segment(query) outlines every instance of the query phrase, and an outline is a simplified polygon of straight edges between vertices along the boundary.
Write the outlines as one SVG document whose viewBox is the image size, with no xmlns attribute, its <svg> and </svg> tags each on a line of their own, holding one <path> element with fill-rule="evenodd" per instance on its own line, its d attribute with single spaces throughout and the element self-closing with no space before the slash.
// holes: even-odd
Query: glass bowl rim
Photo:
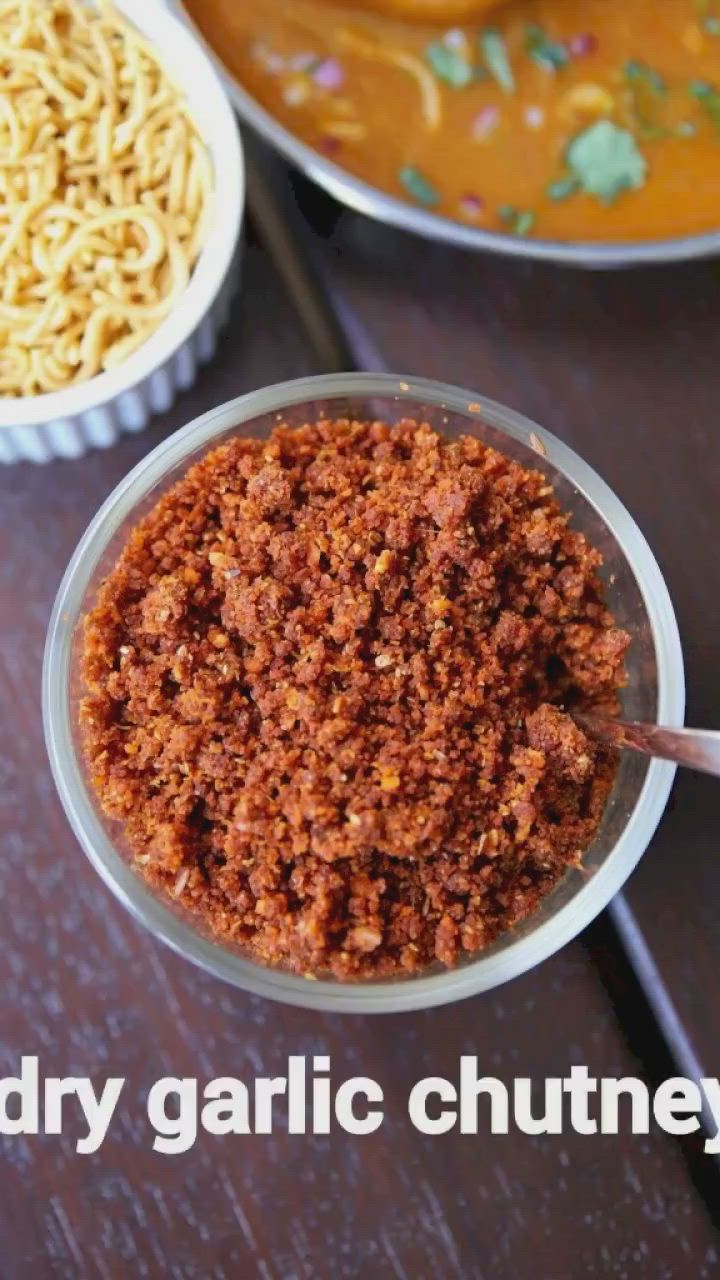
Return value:
<svg viewBox="0 0 720 1280">
<path fill-rule="evenodd" d="M 434 380 L 391 374 L 350 373 L 311 376 L 275 384 L 240 396 L 201 415 L 159 444 L 112 490 L 81 538 L 60 584 L 50 620 L 43 663 L 42 706 L 46 744 L 54 779 L 70 825 L 90 862 L 120 902 L 158 938 L 208 972 L 248 992 L 309 1009 L 357 1013 L 398 1012 L 433 1007 L 489 990 L 541 963 L 584 929 L 618 892 L 644 852 L 664 811 L 676 769 L 672 764 L 652 759 L 634 808 L 617 843 L 587 884 L 536 929 L 495 954 L 483 955 L 452 971 L 394 981 L 346 983 L 314 980 L 261 965 L 206 938 L 151 891 L 117 851 L 90 802 L 72 739 L 69 688 L 71 644 L 82 602 L 96 566 L 111 538 L 155 484 L 186 458 L 235 426 L 240 427 L 258 417 L 334 398 L 375 397 L 423 403 L 484 423 L 523 443 L 563 474 L 609 526 L 637 582 L 650 626 L 657 661 L 658 719 L 665 724 L 683 724 L 685 698 L 683 660 L 678 628 L 667 586 L 646 540 L 626 508 L 593 469 L 567 445 L 523 415 L 479 394 Z"/>
</svg>

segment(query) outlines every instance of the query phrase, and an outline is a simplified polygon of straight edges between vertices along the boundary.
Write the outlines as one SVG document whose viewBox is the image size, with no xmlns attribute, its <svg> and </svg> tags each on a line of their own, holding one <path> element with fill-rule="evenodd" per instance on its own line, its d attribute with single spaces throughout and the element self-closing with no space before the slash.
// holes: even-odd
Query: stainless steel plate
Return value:
<svg viewBox="0 0 720 1280">
<path fill-rule="evenodd" d="M 471 227 L 416 207 L 361 180 L 302 142 L 258 103 L 227 70 L 215 52 L 207 43 L 180 0 L 168 0 L 170 6 L 183 17 L 213 59 L 222 74 L 230 96 L 242 120 L 292 164 L 345 205 L 380 222 L 435 240 L 474 250 L 484 250 L 515 257 L 548 261 L 579 267 L 602 269 L 695 259 L 720 254 L 720 231 L 661 240 L 625 242 L 572 242 L 520 237 Z"/>
</svg>

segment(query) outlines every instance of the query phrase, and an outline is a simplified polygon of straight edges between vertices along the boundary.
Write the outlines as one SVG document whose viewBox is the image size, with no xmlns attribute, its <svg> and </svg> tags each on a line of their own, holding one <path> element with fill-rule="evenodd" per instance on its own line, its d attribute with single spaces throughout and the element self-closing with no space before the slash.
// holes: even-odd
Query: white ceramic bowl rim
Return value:
<svg viewBox="0 0 720 1280">
<path fill-rule="evenodd" d="M 647 613 L 657 655 L 658 719 L 667 724 L 682 725 L 684 713 L 684 674 L 678 629 L 668 590 L 648 544 L 625 507 L 591 467 L 561 441 L 525 417 L 475 393 L 421 378 L 368 374 L 338 374 L 293 380 L 250 393 L 203 415 L 159 445 L 120 484 L 102 506 L 77 547 L 59 589 L 48 632 L 43 674 L 43 713 L 46 741 L 54 777 L 70 823 L 92 864 L 126 908 L 172 948 L 220 978 L 246 990 L 293 1005 L 335 1012 L 395 1012 L 442 1005 L 492 988 L 540 963 L 577 935 L 603 909 L 629 876 L 649 843 L 666 804 L 675 771 L 674 765 L 652 759 L 637 803 L 612 852 L 585 885 L 547 921 L 506 948 L 448 972 L 384 984 L 314 981 L 263 967 L 212 942 L 171 911 L 141 880 L 115 849 L 91 803 L 72 741 L 69 689 L 70 657 L 74 629 L 87 587 L 104 548 L 144 496 L 191 452 L 210 444 L 221 433 L 257 417 L 308 402 L 343 397 L 382 397 L 425 402 L 482 420 L 527 445 L 532 433 L 544 446 L 548 461 L 564 474 L 609 525 L 636 578 Z"/>
<path fill-rule="evenodd" d="M 212 61 L 186 24 L 156 0 L 114 0 L 117 6 L 160 51 L 172 77 L 191 98 L 202 94 L 204 111 L 213 118 L 211 138 L 207 129 L 200 130 L 212 156 L 222 155 L 222 165 L 214 164 L 214 207 L 206 240 L 186 290 L 170 314 L 140 348 L 116 368 L 103 372 L 84 382 L 62 390 L 24 398 L 0 397 L 0 428 L 14 428 L 70 418 L 104 404 L 139 384 L 180 348 L 209 309 L 231 266 L 240 230 L 245 193 L 244 159 L 237 123 L 221 79 Z"/>
</svg>

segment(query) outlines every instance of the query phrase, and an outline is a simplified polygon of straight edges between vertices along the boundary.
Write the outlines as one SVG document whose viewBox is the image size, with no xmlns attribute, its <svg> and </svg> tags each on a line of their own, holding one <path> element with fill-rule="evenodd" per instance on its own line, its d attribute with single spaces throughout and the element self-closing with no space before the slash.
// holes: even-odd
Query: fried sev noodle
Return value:
<svg viewBox="0 0 720 1280">
<path fill-rule="evenodd" d="M 440 93 L 435 78 L 418 57 L 406 51 L 385 46 L 361 32 L 348 28 L 341 28 L 337 33 L 339 44 L 354 55 L 382 62 L 395 67 L 405 72 L 415 80 L 419 90 L 423 119 L 427 128 L 434 132 L 439 128 L 442 112 Z"/>
<path fill-rule="evenodd" d="M 0 396 L 27 396 L 59 390 L 119 365 L 162 323 L 185 288 L 205 239 L 213 185 L 211 162 L 181 92 L 171 82 L 151 45 L 104 0 L 91 9 L 79 0 L 0 0 Z"/>
</svg>

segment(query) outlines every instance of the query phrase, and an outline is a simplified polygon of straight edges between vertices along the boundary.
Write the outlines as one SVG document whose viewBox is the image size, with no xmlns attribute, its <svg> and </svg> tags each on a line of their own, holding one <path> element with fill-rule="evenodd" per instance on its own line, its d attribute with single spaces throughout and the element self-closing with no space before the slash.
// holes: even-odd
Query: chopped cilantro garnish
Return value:
<svg viewBox="0 0 720 1280">
<path fill-rule="evenodd" d="M 426 49 L 425 57 L 436 77 L 454 88 L 463 88 L 472 82 L 474 75 L 474 69 L 466 59 L 456 50 L 439 41 L 431 43 Z"/>
<path fill-rule="evenodd" d="M 438 205 L 440 198 L 439 193 L 429 180 L 414 166 L 406 165 L 399 170 L 398 176 L 400 181 L 408 193 L 419 203 L 428 207 Z"/>
<path fill-rule="evenodd" d="M 479 34 L 479 47 L 488 70 L 505 92 L 510 93 L 515 92 L 515 82 L 513 72 L 510 64 L 504 39 L 499 32 L 491 28 L 487 28 Z"/>
<path fill-rule="evenodd" d="M 525 50 L 538 65 L 549 71 L 555 71 L 566 66 L 570 59 L 565 45 L 548 37 L 543 28 L 537 24 L 525 24 Z"/>
<path fill-rule="evenodd" d="M 527 210 L 518 213 L 513 229 L 516 235 L 521 236 L 527 235 L 531 231 L 535 224 L 536 216 L 533 211 Z"/>
<path fill-rule="evenodd" d="M 701 25 L 706 32 L 712 36 L 716 36 L 720 35 L 720 17 L 713 15 L 708 15 L 702 19 Z"/>
<path fill-rule="evenodd" d="M 577 192 L 580 186 L 579 179 L 571 174 L 565 177 L 552 182 L 547 186 L 546 191 L 547 196 L 554 201 L 561 201 L 566 199 Z"/>
<path fill-rule="evenodd" d="M 659 100 L 664 99 L 668 93 L 666 83 L 661 74 L 640 59 L 631 59 L 624 65 L 624 75 L 630 91 L 634 128 L 638 136 L 644 140 L 656 140 L 670 136 L 673 131 L 658 120 Z"/>
<path fill-rule="evenodd" d="M 720 129 L 720 91 L 712 85 L 705 81 L 695 80 L 688 86 L 690 94 L 698 100 L 717 128 Z"/>
<path fill-rule="evenodd" d="M 519 236 L 525 236 L 533 229 L 536 219 L 535 213 L 530 210 L 519 210 L 514 205 L 504 204 L 498 208 L 498 216 L 510 232 Z"/>
<path fill-rule="evenodd" d="M 625 63 L 624 70 L 625 78 L 632 84 L 642 84 L 652 91 L 655 96 L 664 96 L 668 90 L 664 79 L 661 74 L 639 59 L 631 59 Z"/>
<path fill-rule="evenodd" d="M 686 138 L 697 136 L 697 128 L 695 124 L 689 121 L 683 121 L 678 123 L 675 130 L 676 136 Z"/>
<path fill-rule="evenodd" d="M 639 188 L 644 184 L 647 171 L 647 163 L 630 132 L 617 126 L 609 120 L 601 120 L 576 135 L 567 148 L 566 155 L 568 166 L 583 191 L 609 203 L 624 190 Z"/>
</svg>

